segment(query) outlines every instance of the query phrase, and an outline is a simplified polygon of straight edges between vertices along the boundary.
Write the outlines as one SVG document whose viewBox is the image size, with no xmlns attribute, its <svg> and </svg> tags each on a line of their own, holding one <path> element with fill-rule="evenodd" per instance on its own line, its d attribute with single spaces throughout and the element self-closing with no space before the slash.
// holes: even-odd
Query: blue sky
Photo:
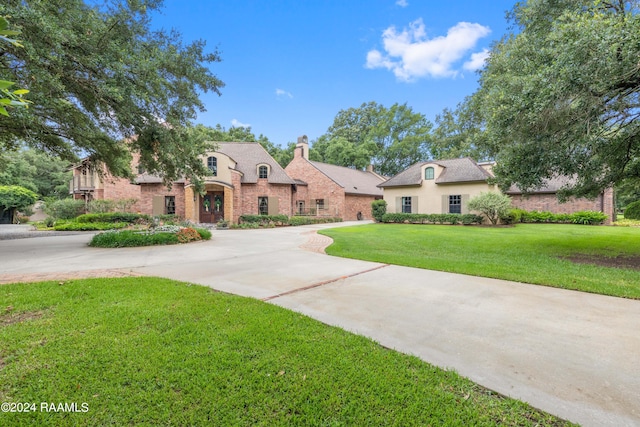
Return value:
<svg viewBox="0 0 640 427">
<path fill-rule="evenodd" d="M 202 95 L 207 111 L 199 116 L 197 122 L 210 126 L 221 125 L 225 127 L 250 125 L 255 135 L 263 134 L 277 145 L 285 145 L 305 133 L 311 142 L 324 134 L 339 111 L 373 101 L 388 107 L 395 103 L 406 104 L 432 121 L 446 107 L 452 108 L 477 89 L 477 75 L 473 70 L 481 64 L 485 50 L 507 31 L 505 12 L 513 6 L 515 0 L 453 0 L 449 1 L 419 0 L 166 0 L 161 13 L 153 16 L 153 26 L 180 30 L 185 42 L 204 38 L 209 49 L 219 48 L 222 62 L 211 65 L 212 72 L 226 84 L 220 97 L 212 93 Z"/>
</svg>

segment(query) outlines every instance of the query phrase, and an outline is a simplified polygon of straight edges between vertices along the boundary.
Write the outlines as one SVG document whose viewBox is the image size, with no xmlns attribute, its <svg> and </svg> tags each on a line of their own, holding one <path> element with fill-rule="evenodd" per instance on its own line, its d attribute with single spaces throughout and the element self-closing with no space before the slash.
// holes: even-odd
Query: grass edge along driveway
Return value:
<svg viewBox="0 0 640 427">
<path fill-rule="evenodd" d="M 0 368 L 3 380 L 0 384 L 0 400 L 4 402 L 77 402 L 78 409 L 89 407 L 87 412 L 67 413 L 38 411 L 26 413 L 0 413 L 1 425 L 237 425 L 241 426 L 304 425 L 460 425 L 564 426 L 570 424 L 513 399 L 498 395 L 450 371 L 442 370 L 411 356 L 386 349 L 371 340 L 319 322 L 298 313 L 252 299 L 215 292 L 209 288 L 160 278 L 124 278 L 0 285 L 0 300 L 7 303 L 0 312 Z"/>
<path fill-rule="evenodd" d="M 404 266 L 458 273 L 556 287 L 613 296 L 640 299 L 640 273 L 637 269 L 606 267 L 593 264 L 573 262 L 570 257 L 607 260 L 616 257 L 634 262 L 640 261 L 640 228 L 547 224 L 519 224 L 513 227 L 492 227 L 392 224 L 372 224 L 323 230 L 321 234 L 331 237 L 335 242 L 325 250 L 330 255 Z"/>
</svg>

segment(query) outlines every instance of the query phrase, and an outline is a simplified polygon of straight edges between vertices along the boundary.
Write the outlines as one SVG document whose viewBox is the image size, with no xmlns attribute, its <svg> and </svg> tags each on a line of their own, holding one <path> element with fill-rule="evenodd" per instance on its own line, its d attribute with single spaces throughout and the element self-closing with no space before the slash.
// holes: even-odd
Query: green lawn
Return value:
<svg viewBox="0 0 640 427">
<path fill-rule="evenodd" d="M 214 292 L 209 288 L 157 278 L 130 278 L 122 279 L 99 279 L 0 286 L 0 402 L 37 402 L 36 413 L 0 413 L 0 425 L 88 425 L 166 425 L 261 426 L 286 425 L 315 426 L 450 425 L 563 425 L 567 423 L 512 399 L 501 397 L 451 372 L 441 370 L 417 359 L 384 348 L 368 339 L 320 323 L 302 315 L 260 301 Z M 40 402 L 87 404 L 88 413 L 48 413 L 40 411 Z"/>
<path fill-rule="evenodd" d="M 371 261 L 510 280 L 630 298 L 640 298 L 640 270 L 628 268 L 615 268 L 570 262 L 566 257 L 577 255 L 596 258 L 619 257 L 638 264 L 640 253 L 640 228 L 545 224 L 519 224 L 514 227 L 489 227 L 393 224 L 372 224 L 354 227 L 330 229 L 320 232 L 334 239 L 334 244 L 327 249 L 327 254 Z"/>
</svg>

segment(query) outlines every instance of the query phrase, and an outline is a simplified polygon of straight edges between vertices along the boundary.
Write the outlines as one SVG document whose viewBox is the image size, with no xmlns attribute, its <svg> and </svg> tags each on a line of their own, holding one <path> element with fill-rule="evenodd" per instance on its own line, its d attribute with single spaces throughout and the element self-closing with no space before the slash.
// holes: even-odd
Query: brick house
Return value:
<svg viewBox="0 0 640 427">
<path fill-rule="evenodd" d="M 198 223 L 215 223 L 223 219 L 236 223 L 241 214 L 284 214 L 290 216 L 293 208 L 292 197 L 297 184 L 259 143 L 236 143 L 220 142 L 215 152 L 207 153 L 202 159 L 211 173 L 204 179 L 205 193 L 201 194 L 196 193 L 192 184 L 185 180 L 180 180 L 173 183 L 171 189 L 167 188 L 160 177 L 148 174 L 139 168 L 135 156 L 132 165 L 132 170 L 139 172 L 132 181 L 111 176 L 108 171 L 99 174 L 87 160 L 73 167 L 73 178 L 70 184 L 70 192 L 74 198 L 89 201 L 95 199 L 137 199 L 131 210 L 152 215 L 173 214 Z"/>
<path fill-rule="evenodd" d="M 286 173 L 297 181 L 294 211 L 298 214 L 338 217 L 346 220 L 371 219 L 371 201 L 383 198 L 383 190 L 377 186 L 387 179 L 375 173 L 371 166 L 364 171 L 309 160 L 309 148 L 307 136 L 298 137 L 298 142 L 294 152 L 294 158 L 285 168 Z"/>
<path fill-rule="evenodd" d="M 387 203 L 387 213 L 469 213 L 468 200 L 482 192 L 500 191 L 498 187 L 487 181 L 494 176 L 492 172 L 493 162 L 477 163 L 469 158 L 456 159 L 416 163 L 378 186 L 384 190 L 384 199 Z M 607 189 L 595 200 L 581 198 L 571 199 L 564 203 L 560 203 L 557 198 L 557 192 L 568 180 L 559 178 L 547 182 L 543 187 L 525 195 L 515 187 L 506 192 L 512 199 L 512 207 L 528 210 L 549 211 L 555 213 L 571 213 L 583 210 L 591 210 L 603 212 L 608 216 L 607 224 L 615 218 L 613 189 Z"/>
</svg>

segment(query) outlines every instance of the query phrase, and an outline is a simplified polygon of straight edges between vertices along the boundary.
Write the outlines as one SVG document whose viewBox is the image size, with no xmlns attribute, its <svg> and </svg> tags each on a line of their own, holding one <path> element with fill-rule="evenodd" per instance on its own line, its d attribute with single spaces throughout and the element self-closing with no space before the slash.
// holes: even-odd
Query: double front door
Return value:
<svg viewBox="0 0 640 427">
<path fill-rule="evenodd" d="M 219 221 L 224 219 L 224 192 L 220 191 L 210 191 L 200 197 L 200 223 L 216 223 Z"/>
</svg>

